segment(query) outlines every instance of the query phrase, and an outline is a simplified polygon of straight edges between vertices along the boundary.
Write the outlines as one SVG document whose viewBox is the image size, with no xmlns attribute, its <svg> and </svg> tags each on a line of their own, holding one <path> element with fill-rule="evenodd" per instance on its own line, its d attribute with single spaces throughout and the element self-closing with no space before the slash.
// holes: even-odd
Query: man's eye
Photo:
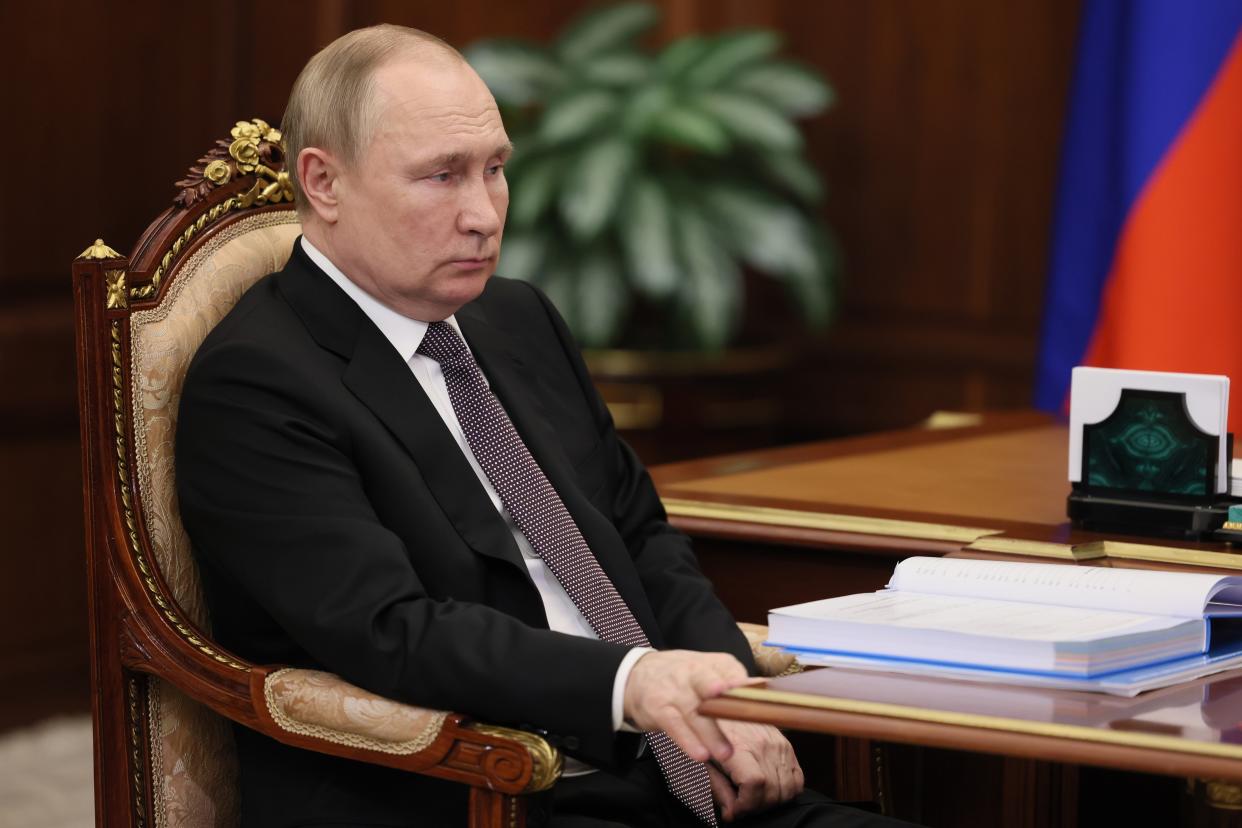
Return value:
<svg viewBox="0 0 1242 828">
<path fill-rule="evenodd" d="M 486 168 L 486 173 L 489 175 L 494 176 L 498 174 L 503 170 L 504 166 L 503 164 L 496 164 Z"/>
<path fill-rule="evenodd" d="M 451 178 L 451 173 L 445 172 L 429 175 L 430 180 L 441 183 L 447 183 Z"/>
</svg>

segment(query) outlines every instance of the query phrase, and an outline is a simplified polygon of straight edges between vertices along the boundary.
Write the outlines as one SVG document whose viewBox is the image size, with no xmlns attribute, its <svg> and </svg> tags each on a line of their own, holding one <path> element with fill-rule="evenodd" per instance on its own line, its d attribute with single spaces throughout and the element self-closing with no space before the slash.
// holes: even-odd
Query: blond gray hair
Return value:
<svg viewBox="0 0 1242 828">
<path fill-rule="evenodd" d="M 338 38 L 311 58 L 294 82 L 281 125 L 286 161 L 298 212 L 304 215 L 308 205 L 297 171 L 297 157 L 304 148 L 313 147 L 329 150 L 346 164 L 354 163 L 375 131 L 378 115 L 374 91 L 375 72 L 394 57 L 425 47 L 464 60 L 458 51 L 439 38 L 420 30 L 391 24 L 381 24 L 352 31 Z"/>
</svg>

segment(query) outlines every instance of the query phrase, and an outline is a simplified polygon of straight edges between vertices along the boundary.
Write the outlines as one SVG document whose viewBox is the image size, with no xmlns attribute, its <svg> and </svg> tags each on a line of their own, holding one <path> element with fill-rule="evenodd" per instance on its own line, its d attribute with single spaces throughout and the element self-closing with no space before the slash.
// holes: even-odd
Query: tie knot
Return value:
<svg viewBox="0 0 1242 828">
<path fill-rule="evenodd" d="M 444 321 L 430 323 L 416 352 L 435 360 L 443 366 L 469 358 L 469 353 L 462 338 L 450 324 Z"/>
</svg>

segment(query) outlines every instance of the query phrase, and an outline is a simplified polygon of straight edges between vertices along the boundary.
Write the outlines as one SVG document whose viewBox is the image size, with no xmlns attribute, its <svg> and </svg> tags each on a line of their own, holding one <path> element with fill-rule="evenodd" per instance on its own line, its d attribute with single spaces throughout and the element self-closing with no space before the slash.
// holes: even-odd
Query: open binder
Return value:
<svg viewBox="0 0 1242 828">
<path fill-rule="evenodd" d="M 796 653 L 803 663 L 829 665 L 1130 695 L 1242 665 L 1242 577 L 967 559 L 913 558 L 900 562 L 885 590 L 774 609 L 769 614 L 769 643 Z"/>
</svg>

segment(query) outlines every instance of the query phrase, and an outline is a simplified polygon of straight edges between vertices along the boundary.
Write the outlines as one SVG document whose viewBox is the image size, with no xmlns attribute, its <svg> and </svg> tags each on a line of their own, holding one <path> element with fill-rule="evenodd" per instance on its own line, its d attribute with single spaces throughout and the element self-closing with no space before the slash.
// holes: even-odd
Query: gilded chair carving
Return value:
<svg viewBox="0 0 1242 828">
<path fill-rule="evenodd" d="M 538 735 L 473 722 L 462 714 L 421 709 L 375 696 L 328 673 L 249 663 L 213 643 L 197 572 L 176 503 L 172 454 L 183 373 L 200 342 L 252 283 L 283 264 L 299 231 L 277 130 L 258 120 L 239 123 L 178 182 L 174 204 L 151 224 L 127 257 L 97 240 L 73 264 L 89 583 L 95 742 L 97 825 L 184 828 L 237 824 L 236 774 L 230 720 L 304 748 L 469 784 L 471 827 L 523 825 L 525 795 L 549 788 L 559 776 L 562 758 Z M 768 673 L 791 667 L 777 654 L 762 655 Z M 752 641 L 762 640 L 762 628 L 747 630 Z"/>
</svg>

